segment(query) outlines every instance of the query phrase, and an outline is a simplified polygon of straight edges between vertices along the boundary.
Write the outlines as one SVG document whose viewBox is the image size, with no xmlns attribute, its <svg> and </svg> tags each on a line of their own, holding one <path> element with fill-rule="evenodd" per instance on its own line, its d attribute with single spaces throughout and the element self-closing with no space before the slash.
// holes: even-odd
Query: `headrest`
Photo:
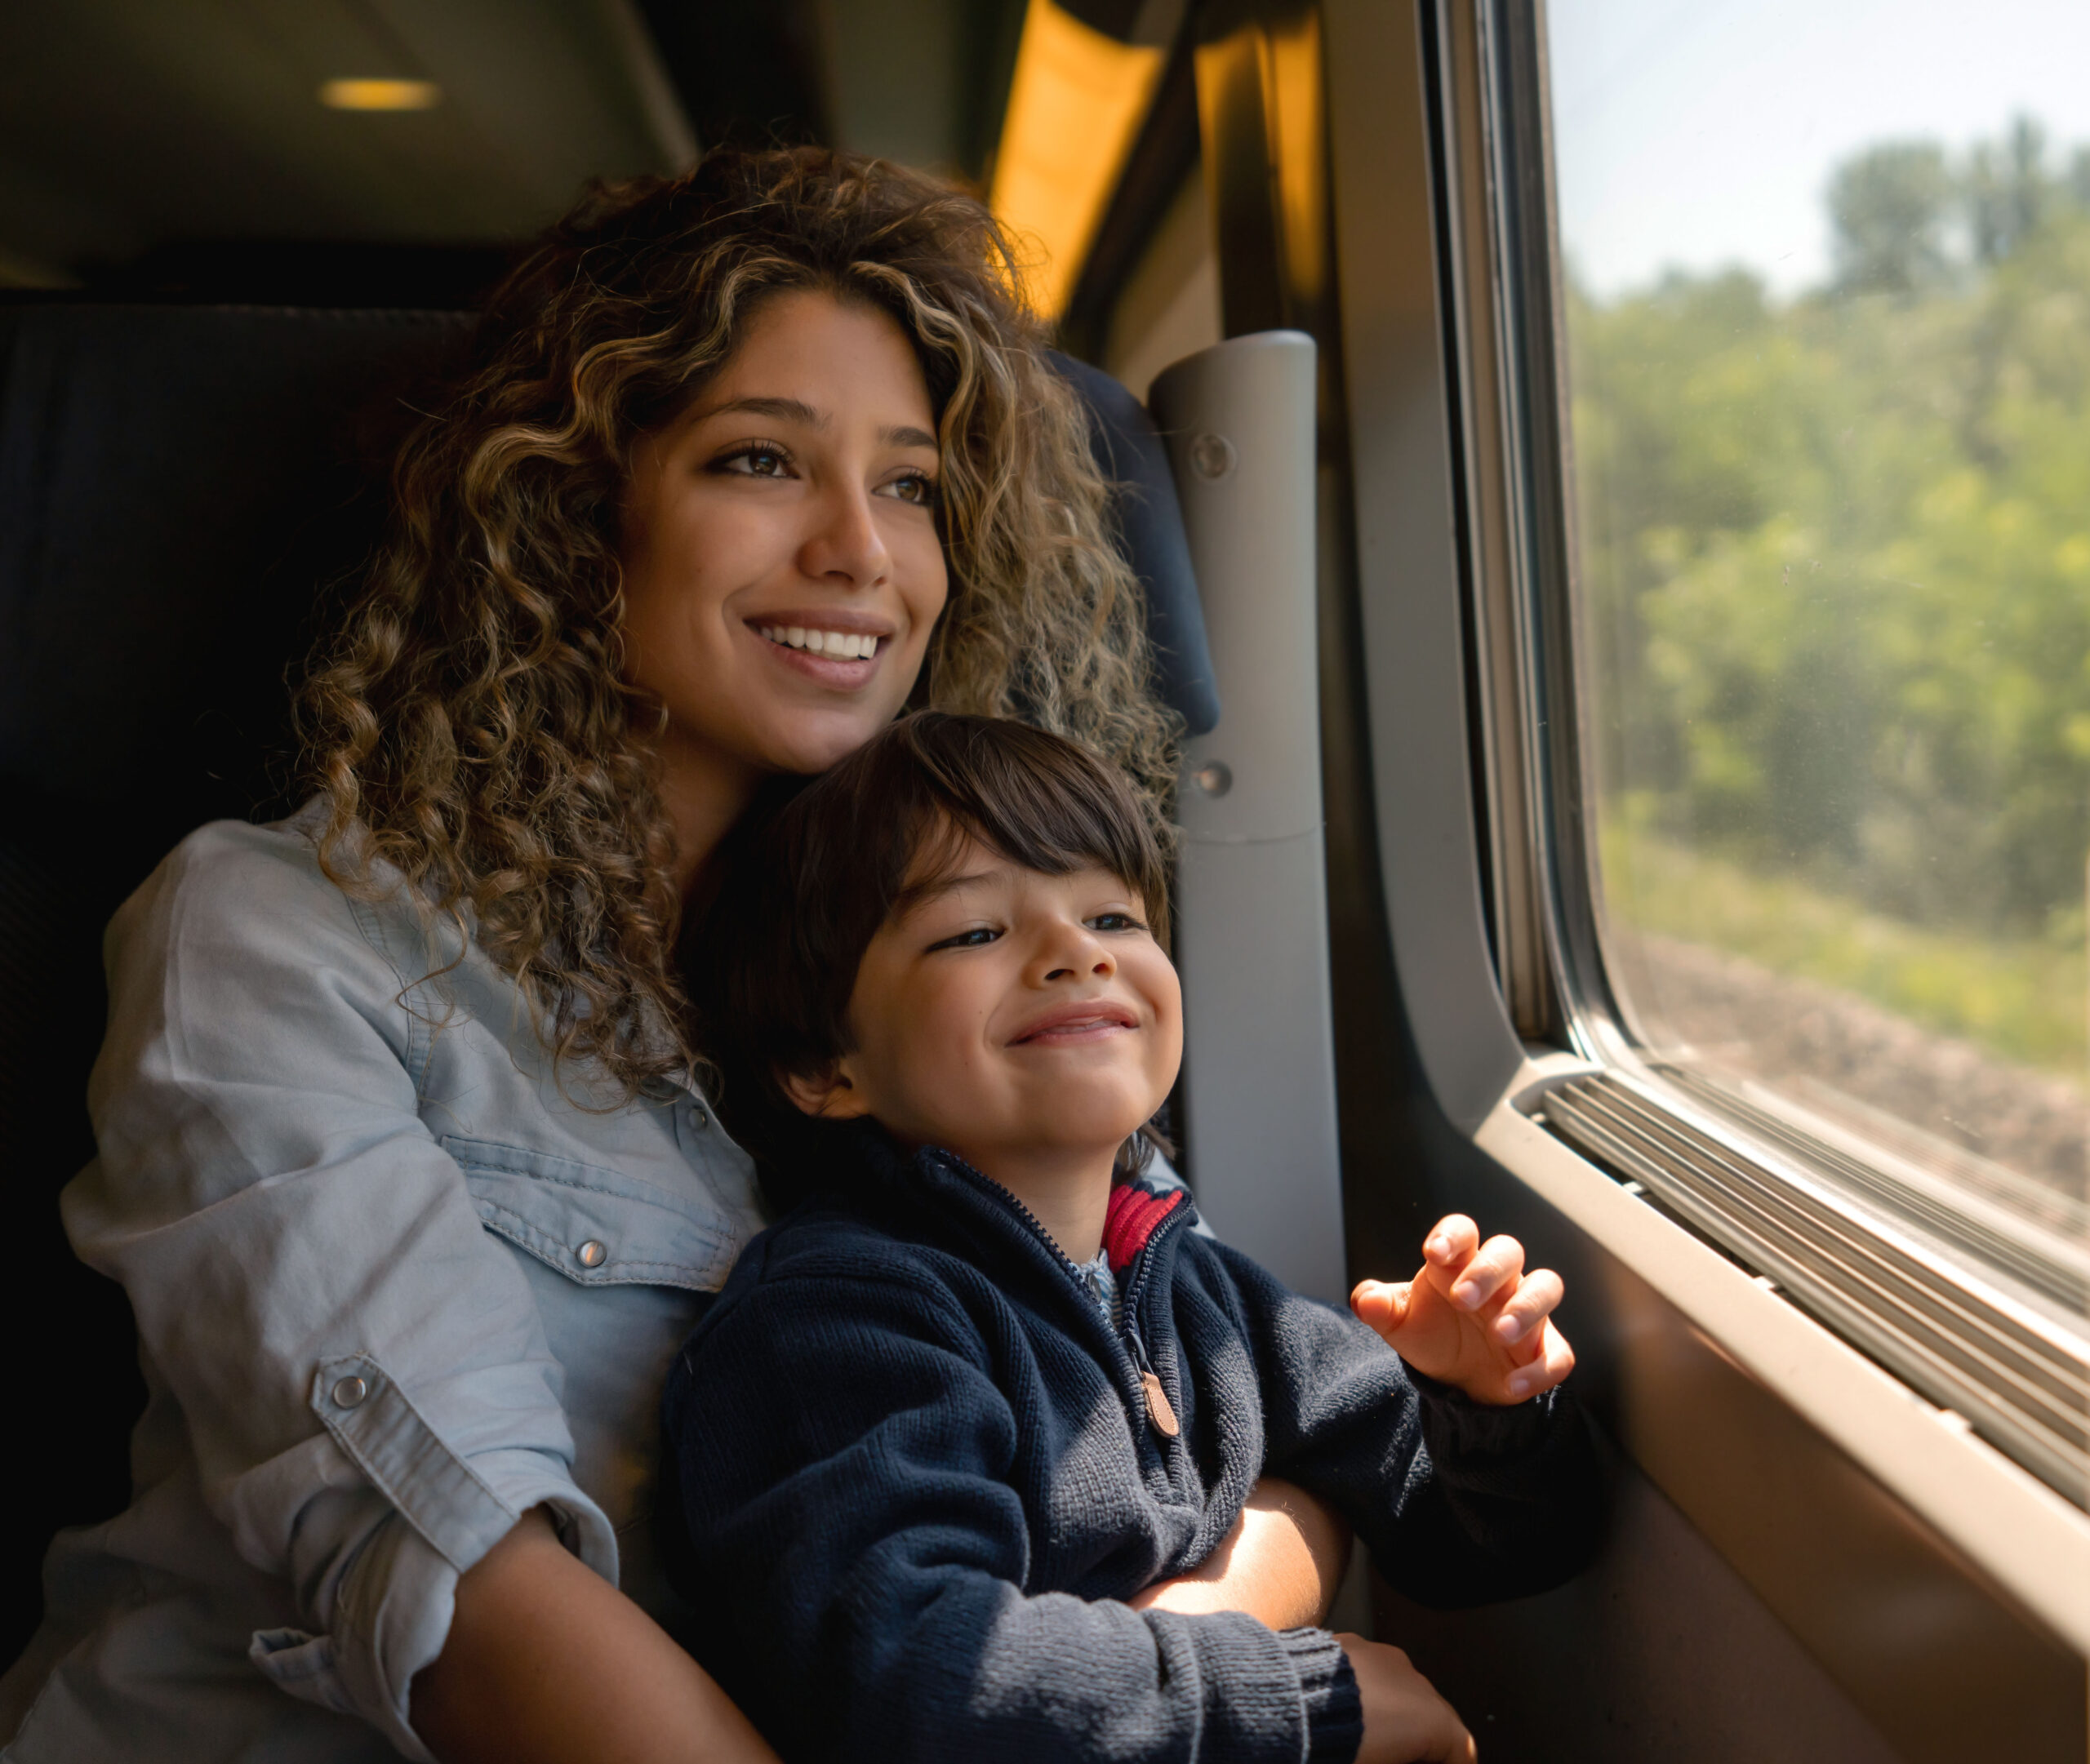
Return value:
<svg viewBox="0 0 2090 1764">
<path fill-rule="evenodd" d="M 1053 366 L 1079 393 L 1091 413 L 1092 447 L 1105 476 L 1114 486 L 1114 511 L 1126 554 L 1145 589 L 1149 628 L 1161 697 L 1184 717 L 1190 735 L 1208 734 L 1218 723 L 1220 704 L 1186 532 L 1164 443 L 1147 409 L 1117 380 L 1101 370 L 1055 351 L 1049 353 Z"/>
</svg>

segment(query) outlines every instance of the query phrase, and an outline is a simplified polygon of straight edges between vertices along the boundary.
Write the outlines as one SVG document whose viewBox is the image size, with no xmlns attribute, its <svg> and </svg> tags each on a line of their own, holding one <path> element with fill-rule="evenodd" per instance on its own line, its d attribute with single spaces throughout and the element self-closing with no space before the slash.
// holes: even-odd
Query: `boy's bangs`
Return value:
<svg viewBox="0 0 2090 1764">
<path fill-rule="evenodd" d="M 958 874 L 966 842 L 972 839 L 996 850 L 994 841 L 932 799 L 910 805 L 914 811 L 898 848 L 907 855 L 905 872 L 892 891 L 891 914 L 907 913 L 919 900 L 941 889 Z"/>
<path fill-rule="evenodd" d="M 1149 889 L 1135 868 L 1096 846 L 1029 837 L 1013 840 L 998 836 L 998 831 L 940 807 L 926 816 L 922 835 L 911 842 L 913 855 L 904 882 L 897 890 L 892 910 L 896 914 L 908 911 L 921 899 L 938 891 L 958 875 L 967 843 L 976 845 L 1020 868 L 1055 877 L 1094 868 L 1111 875 L 1145 902 Z"/>
<path fill-rule="evenodd" d="M 1165 939 L 1166 869 L 1158 842 L 1129 790 L 1097 787 L 1097 775 L 1108 778 L 1099 762 L 1073 762 L 1058 744 L 1026 754 L 1020 743 L 975 748 L 954 765 L 949 753 L 915 775 L 924 788 L 924 799 L 909 804 L 912 858 L 896 907 L 951 878 L 965 841 L 970 838 L 1020 867 L 1051 876 L 1092 868 L 1108 873 L 1137 895 L 1157 936 Z"/>
</svg>

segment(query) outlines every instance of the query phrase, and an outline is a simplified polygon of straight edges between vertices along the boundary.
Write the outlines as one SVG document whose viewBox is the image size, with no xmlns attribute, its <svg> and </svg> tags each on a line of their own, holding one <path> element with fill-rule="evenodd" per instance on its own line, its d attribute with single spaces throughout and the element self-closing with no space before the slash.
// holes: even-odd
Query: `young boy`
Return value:
<svg viewBox="0 0 2090 1764">
<path fill-rule="evenodd" d="M 1239 1612 L 1188 1615 L 1126 1602 L 1203 1560 L 1228 1534 L 1258 1477 L 1282 1476 L 1337 1509 L 1395 1587 L 1438 1604 L 1469 1604 L 1543 1588 L 1581 1566 L 1596 1532 L 1596 1480 L 1586 1435 L 1558 1386 L 1572 1358 L 1549 1318 L 1561 1288 L 1505 1237 L 1478 1247 L 1469 1221 L 1443 1222 L 1413 1283 L 1361 1286 L 1352 1304 L 1372 1326 L 1290 1293 L 1244 1256 L 1197 1232 L 1188 1193 L 1138 1175 L 1181 1053 L 1181 990 L 1164 950 L 1165 856 L 1124 783 L 1072 744 L 1016 724 L 924 713 L 897 724 L 793 801 L 723 885 L 723 967 L 693 981 L 720 1054 L 728 1116 L 767 1170 L 811 1196 L 751 1245 L 677 1362 L 665 1400 L 669 1486 L 680 1492 L 697 1655 L 786 1758 L 1381 1761 L 1471 1757 L 1465 1732 L 1395 1649 L 1310 1628 L 1274 1632 Z"/>
</svg>

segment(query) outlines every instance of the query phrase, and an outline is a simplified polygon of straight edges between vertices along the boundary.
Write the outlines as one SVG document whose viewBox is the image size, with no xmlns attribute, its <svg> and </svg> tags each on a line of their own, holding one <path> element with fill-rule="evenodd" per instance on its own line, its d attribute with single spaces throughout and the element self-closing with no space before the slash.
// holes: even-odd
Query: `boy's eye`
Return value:
<svg viewBox="0 0 2090 1764">
<path fill-rule="evenodd" d="M 1147 928 L 1142 922 L 1129 913 L 1115 911 L 1095 915 L 1086 922 L 1092 929 L 1104 932 L 1141 931 Z"/>
<path fill-rule="evenodd" d="M 947 949 L 984 947 L 998 940 L 1004 934 L 998 928 L 981 926 L 972 928 L 932 944 L 928 948 L 931 953 Z"/>
</svg>

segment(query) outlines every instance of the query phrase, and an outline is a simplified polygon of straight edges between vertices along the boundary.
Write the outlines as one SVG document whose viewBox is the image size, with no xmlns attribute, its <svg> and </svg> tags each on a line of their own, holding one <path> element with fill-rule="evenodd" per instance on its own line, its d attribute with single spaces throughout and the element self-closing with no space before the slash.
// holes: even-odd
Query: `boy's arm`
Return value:
<svg viewBox="0 0 2090 1764">
<path fill-rule="evenodd" d="M 1017 1446 L 1015 1413 L 989 1373 L 987 1349 L 947 1295 L 869 1278 L 750 1283 L 723 1299 L 670 1376 L 665 1418 L 689 1542 L 688 1589 L 697 1596 L 697 1656 L 784 1754 L 900 1760 L 944 1756 L 1138 1764 L 1194 1755 L 1210 1762 L 1350 1757 L 1362 1728 L 1357 1682 L 1336 1638 L 1317 1628 L 1276 1633 L 1241 1613 L 1194 1616 L 1051 1593 L 1025 1596 L 1030 1545 L 1022 1500 L 1008 1482 Z"/>
<path fill-rule="evenodd" d="M 1559 1584 L 1585 1565 L 1600 1539 L 1604 1496 L 1592 1437 L 1572 1396 L 1559 1388 L 1513 1407 L 1486 1406 L 1408 1369 L 1371 1329 L 1346 1313 L 1294 1294 L 1239 1252 L 1212 1243 L 1242 1299 L 1258 1366 L 1265 1411 L 1266 1473 L 1291 1480 L 1327 1500 L 1350 1521 L 1388 1581 L 1419 1602 L 1449 1608 L 1525 1595 Z"/>
</svg>

